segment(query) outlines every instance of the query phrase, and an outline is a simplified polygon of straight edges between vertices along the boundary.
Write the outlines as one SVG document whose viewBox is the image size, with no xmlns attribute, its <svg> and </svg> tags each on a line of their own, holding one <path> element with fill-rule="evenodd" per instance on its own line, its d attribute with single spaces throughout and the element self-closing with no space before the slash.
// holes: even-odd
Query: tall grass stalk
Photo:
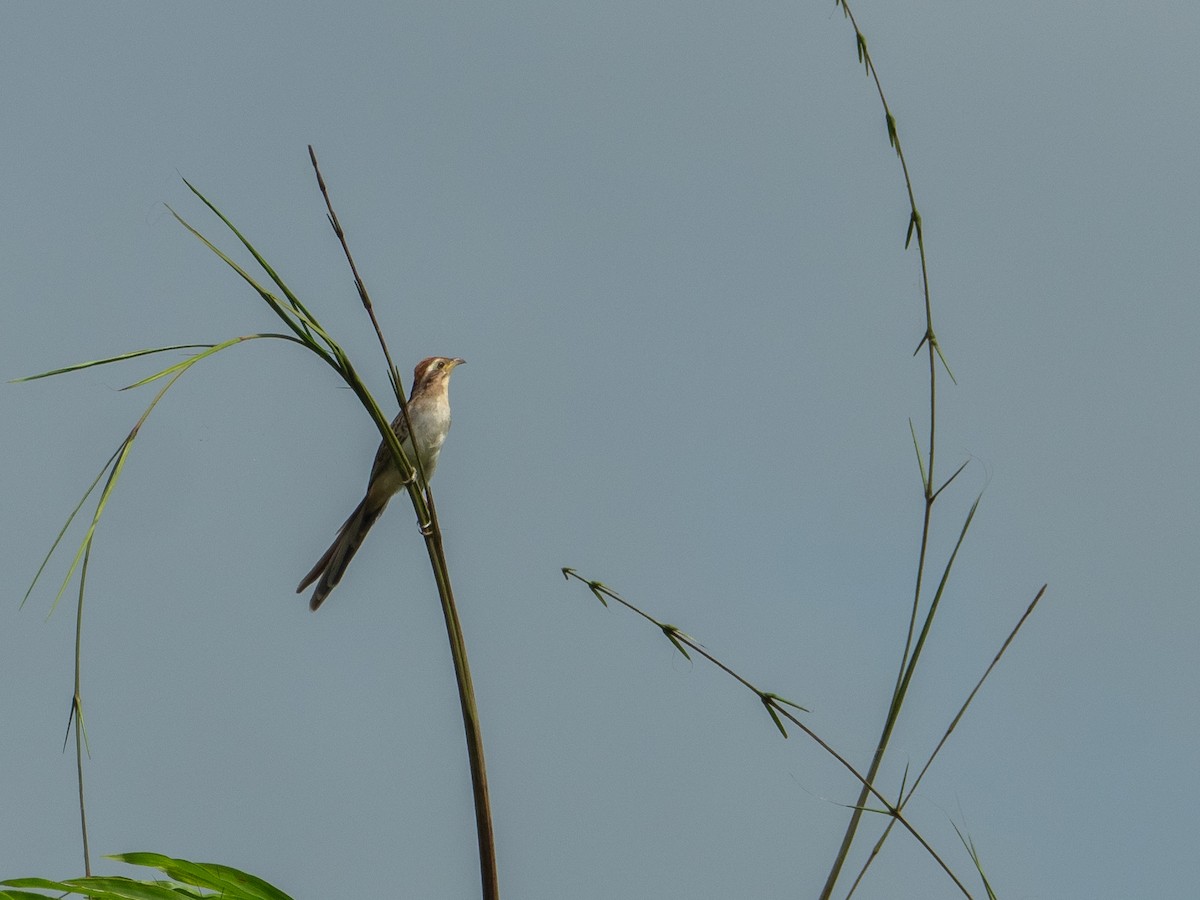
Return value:
<svg viewBox="0 0 1200 900">
<path fill-rule="evenodd" d="M 915 647 L 913 639 L 921 612 L 934 506 L 941 493 L 962 470 L 961 465 L 943 485 L 936 486 L 937 408 L 938 366 L 939 359 L 953 379 L 941 351 L 934 328 L 929 273 L 922 220 L 917 204 L 911 176 L 894 115 L 887 100 L 878 71 L 868 49 L 867 40 L 846 0 L 836 0 L 854 31 L 858 59 L 872 80 L 884 112 L 888 139 L 900 163 L 910 210 L 905 246 L 909 247 L 915 235 L 919 260 L 924 308 L 925 330 L 913 355 L 925 348 L 928 364 L 928 445 L 923 457 L 914 426 L 912 430 L 922 483 L 923 499 L 922 521 L 911 612 L 892 697 L 866 776 L 820 896 L 822 900 L 830 898 L 852 847 L 861 819 L 864 804 L 880 770 L 953 564 L 979 502 L 972 506 L 933 600 L 926 604 L 925 620 Z"/>
<path fill-rule="evenodd" d="M 854 30 L 857 57 L 873 83 L 883 109 L 888 140 L 899 161 L 909 205 L 905 249 L 911 247 L 915 237 L 921 275 L 924 327 L 913 356 L 925 351 L 928 370 L 928 427 L 926 448 L 922 449 L 915 424 L 909 422 L 922 489 L 921 524 L 911 605 L 888 709 L 866 773 L 860 773 L 846 758 L 799 721 L 794 713 L 778 704 L 776 696 L 764 692 L 714 658 L 677 629 L 660 622 L 614 594 L 600 582 L 585 580 L 567 567 L 563 575 L 583 581 L 602 602 L 614 598 L 661 629 L 679 652 L 696 651 L 758 695 L 784 737 L 788 736 L 780 719 L 787 718 L 843 765 L 861 785 L 857 799 L 850 805 L 851 815 L 820 893 L 821 900 L 831 898 L 854 843 L 864 812 L 881 812 L 889 819 L 850 889 L 850 895 L 857 889 L 896 823 L 900 823 L 919 841 L 966 896 L 970 896 L 964 885 L 909 823 L 901 812 L 989 675 L 1045 593 L 1043 585 L 961 707 L 910 787 L 902 782 L 896 803 L 885 800 L 876 783 L 891 739 L 918 668 L 955 563 L 982 498 L 974 499 L 942 569 L 933 593 L 927 588 L 934 507 L 941 495 L 966 467 L 965 462 L 940 484 L 937 480 L 936 459 L 938 431 L 938 366 L 954 381 L 935 332 L 923 223 L 896 122 L 866 40 L 846 0 L 835 0 Z M 993 895 L 973 843 L 963 837 L 964 844 L 989 896 Z M 873 797 L 884 805 L 884 810 L 872 810 L 867 804 Z"/>
<path fill-rule="evenodd" d="M 114 454 L 110 458 L 68 518 L 35 575 L 25 599 L 29 597 L 74 519 L 103 480 L 104 484 L 86 532 L 51 607 L 52 612 L 82 560 L 76 616 L 75 677 L 69 727 L 76 728 L 77 772 L 85 872 L 91 874 L 84 796 L 84 754 L 86 747 L 81 669 L 83 605 L 88 563 L 98 525 L 142 426 L 167 392 L 194 364 L 247 341 L 272 339 L 300 345 L 333 369 L 356 396 L 376 426 L 406 482 L 406 490 L 420 525 L 439 595 L 458 688 L 474 796 L 482 898 L 497 900 L 499 893 L 493 831 L 481 730 L 460 619 L 457 611 L 434 499 L 423 473 L 406 456 L 390 422 L 355 369 L 346 353 L 249 241 L 213 203 L 185 179 L 188 188 L 226 226 L 263 271 L 273 290 L 225 253 L 171 208 L 173 217 L 240 276 L 283 322 L 287 333 L 265 333 L 236 337 L 217 344 L 190 344 L 140 350 L 44 372 L 17 381 L 27 381 L 125 361 L 168 351 L 193 350 L 186 358 L 122 389 L 126 390 L 167 379 Z M 364 283 L 357 270 L 311 146 L 309 152 L 330 220 L 351 268 L 361 302 L 373 322 L 388 369 L 391 386 L 405 418 L 408 414 L 401 376 L 392 359 Z"/>
</svg>

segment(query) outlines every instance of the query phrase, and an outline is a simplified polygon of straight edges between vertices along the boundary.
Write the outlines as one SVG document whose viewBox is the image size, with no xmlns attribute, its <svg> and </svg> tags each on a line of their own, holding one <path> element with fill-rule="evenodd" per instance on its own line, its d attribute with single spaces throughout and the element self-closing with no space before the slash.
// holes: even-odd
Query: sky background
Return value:
<svg viewBox="0 0 1200 900">
<path fill-rule="evenodd" d="M 570 565 L 688 632 L 753 682 L 811 708 L 804 721 L 858 765 L 867 765 L 897 666 L 914 576 L 922 503 L 908 420 L 927 431 L 927 364 L 912 355 L 924 328 L 917 253 L 903 250 L 908 204 L 875 90 L 856 61 L 852 28 L 832 3 L 385 2 L 342 5 L 6 4 L 0 26 L 1 378 L 142 348 L 219 340 L 279 327 L 239 279 L 170 217 L 168 203 L 227 249 L 234 243 L 181 182 L 185 176 L 230 215 L 353 356 L 383 401 L 387 379 L 315 186 L 305 147 L 312 144 L 402 370 L 431 353 L 466 357 L 451 386 L 455 421 L 434 485 L 483 718 L 503 894 L 519 898 L 816 897 L 841 836 L 857 784 L 803 734 L 782 740 L 754 697 L 702 662 L 688 663 L 649 625 L 560 576 Z M 1002 898 L 1188 896 L 1200 879 L 1197 697 L 1200 324 L 1199 4 L 864 2 L 854 4 L 899 124 L 925 226 L 937 333 L 959 383 L 939 382 L 939 474 L 970 464 L 937 504 L 930 572 L 939 572 L 974 496 L 984 493 L 880 782 L 894 795 L 908 765 L 919 767 L 1039 586 L 1049 591 L 908 807 L 913 822 L 979 895 L 953 825 L 969 832 Z M 145 425 L 96 537 L 85 613 L 83 692 L 92 757 L 86 767 L 93 854 L 146 850 L 246 868 L 300 899 L 346 895 L 457 898 L 478 895 L 476 848 L 460 716 L 433 583 L 407 502 L 397 499 L 319 615 L 292 591 L 362 493 L 378 434 L 331 372 L 290 345 L 256 341 L 201 363 L 176 384 Z M 46 616 L 83 530 L 76 527 L 24 609 L 19 600 L 67 515 L 153 395 L 117 389 L 182 356 L 176 354 L 0 389 L 4 536 L 0 551 L 0 876 L 82 874 L 72 753 L 62 754 L 72 679 L 73 597 Z M 919 846 L 895 833 L 857 897 L 957 897 Z M 869 817 L 855 867 L 882 823 Z"/>
</svg>

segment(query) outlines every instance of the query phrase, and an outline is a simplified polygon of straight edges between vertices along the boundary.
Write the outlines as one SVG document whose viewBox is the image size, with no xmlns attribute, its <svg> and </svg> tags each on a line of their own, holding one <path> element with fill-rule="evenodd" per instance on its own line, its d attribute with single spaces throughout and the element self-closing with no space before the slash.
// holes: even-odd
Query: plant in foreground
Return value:
<svg viewBox="0 0 1200 900">
<path fill-rule="evenodd" d="M 370 297 L 356 267 L 312 149 L 308 150 L 331 222 L 354 276 L 359 297 L 375 328 L 400 411 L 393 423 L 383 412 L 343 350 L 314 315 L 224 214 L 185 179 L 188 188 L 220 219 L 262 269 L 273 288 L 262 282 L 212 243 L 172 209 L 171 213 L 183 226 L 235 271 L 284 324 L 288 332 L 251 334 L 212 344 L 190 344 L 141 350 L 53 370 L 18 380 L 28 381 L 170 351 L 195 350 L 190 356 L 124 388 L 136 388 L 165 378 L 165 382 L 69 516 L 39 568 L 25 597 L 26 601 L 75 518 L 98 486 L 104 481 L 90 523 L 51 606 L 52 612 L 78 567 L 80 572 L 76 618 L 75 678 L 69 725 L 75 726 L 77 771 L 85 876 L 91 876 L 83 777 L 86 736 L 83 712 L 81 662 L 83 608 L 89 560 L 97 527 L 143 425 L 164 395 L 196 363 L 248 341 L 281 340 L 301 346 L 329 365 L 355 394 L 380 431 L 382 444 L 372 471 L 372 485 L 358 512 L 364 513 L 353 529 L 349 527 L 305 583 L 325 573 L 312 599 L 314 609 L 334 586 L 367 530 L 391 495 L 405 489 L 416 513 L 438 589 L 459 692 L 475 806 L 482 898 L 492 900 L 499 897 L 492 821 L 481 733 L 464 639 L 451 585 L 434 498 L 428 484 L 449 420 L 448 404 L 443 410 L 436 401 L 444 395 L 445 380 L 461 359 L 436 357 L 419 364 L 412 404 L 405 398 L 400 377 L 375 316 Z M 406 442 L 405 437 L 415 423 L 418 437 L 428 428 L 429 441 Z M 424 401 L 435 400 L 431 410 Z"/>
</svg>

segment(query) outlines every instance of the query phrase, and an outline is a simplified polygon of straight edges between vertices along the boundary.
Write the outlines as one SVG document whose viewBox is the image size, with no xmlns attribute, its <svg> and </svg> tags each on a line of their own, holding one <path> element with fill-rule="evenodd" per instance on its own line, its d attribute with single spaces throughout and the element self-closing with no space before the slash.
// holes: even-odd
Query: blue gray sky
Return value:
<svg viewBox="0 0 1200 900">
<path fill-rule="evenodd" d="M 782 741 L 755 699 L 706 665 L 688 663 L 643 622 L 561 579 L 571 565 L 687 631 L 754 682 L 810 707 L 807 724 L 865 767 L 894 677 L 914 576 L 922 500 L 908 422 L 927 428 L 926 366 L 911 355 L 924 327 L 917 256 L 903 247 L 908 205 L 875 90 L 856 61 L 852 29 L 832 3 L 361 3 L 326 9 L 284 4 L 9 4 L 0 33 L 0 157 L 4 161 L 0 334 L 4 379 L 131 350 L 277 329 L 265 307 L 167 212 L 167 203 L 228 248 L 233 243 L 181 183 L 186 176 L 232 217 L 353 355 L 382 398 L 387 379 L 316 190 L 305 148 L 311 142 L 403 370 L 430 353 L 466 357 L 452 387 L 455 423 L 434 484 L 482 710 L 504 894 L 520 898 L 815 897 L 840 838 L 856 784 L 802 734 Z M 940 568 L 974 496 L 984 492 L 883 776 L 892 789 L 924 758 L 1040 584 L 1050 590 L 908 808 L 913 821 L 961 874 L 971 874 L 953 825 L 969 832 L 1001 897 L 1186 896 L 1197 884 L 1197 605 L 1200 183 L 1196 175 L 1199 8 L 1195 4 L 863 3 L 854 5 L 896 114 L 925 223 L 936 329 L 959 384 L 940 382 L 940 474 L 970 463 L 939 505 L 930 564 Z M 378 435 L 330 372 L 289 345 L 242 345 L 191 370 L 148 420 L 101 526 L 91 564 L 83 643 L 93 852 L 149 850 L 246 868 L 299 898 L 359 894 L 458 899 L 478 890 L 464 746 L 440 612 L 410 508 L 395 501 L 320 614 L 291 592 L 361 494 Z M 80 530 L 23 609 L 18 602 L 61 523 L 152 396 L 118 389 L 154 370 L 147 360 L 1 390 L 5 540 L 0 547 L 0 874 L 67 877 L 81 873 L 72 757 L 61 753 L 71 688 L 72 600 L 46 617 Z M 919 847 L 894 834 L 859 897 L 956 897 Z"/>
</svg>

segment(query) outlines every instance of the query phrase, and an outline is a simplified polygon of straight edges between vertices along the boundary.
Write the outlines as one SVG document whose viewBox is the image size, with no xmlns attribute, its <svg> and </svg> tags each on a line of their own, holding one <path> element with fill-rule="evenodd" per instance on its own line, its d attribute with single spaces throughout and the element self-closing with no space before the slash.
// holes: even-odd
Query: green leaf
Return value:
<svg viewBox="0 0 1200 900">
<path fill-rule="evenodd" d="M 990 900 L 996 900 L 996 895 L 982 867 L 981 861 L 977 850 L 971 838 L 963 833 L 956 824 L 952 820 L 952 824 L 960 840 L 968 852 L 986 890 Z"/>
<path fill-rule="evenodd" d="M 953 482 L 966 467 L 970 461 L 969 459 L 962 463 L 959 467 L 936 491 L 933 496 L 934 499 Z"/>
<path fill-rule="evenodd" d="M 63 882 L 75 891 L 97 900 L 175 900 L 179 900 L 180 896 L 173 885 L 156 881 L 141 881 L 119 876 L 92 876 Z"/>
<path fill-rule="evenodd" d="M 909 248 L 914 232 L 918 230 L 920 218 L 919 214 L 915 209 L 911 211 L 904 248 Z"/>
<path fill-rule="evenodd" d="M 764 705 L 768 712 L 772 720 L 780 732 L 784 739 L 788 739 L 789 736 L 779 716 L 773 707 L 764 696 L 763 701 Z"/>
<path fill-rule="evenodd" d="M 103 466 L 101 471 L 96 477 L 68 518 L 42 562 L 23 598 L 21 603 L 22 607 L 28 599 L 45 569 L 51 557 L 61 542 L 66 532 L 83 505 L 104 476 L 120 451 L 119 448 Z"/>
<path fill-rule="evenodd" d="M 779 703 L 787 705 L 804 712 L 811 712 L 811 710 L 772 692 L 766 692 L 763 696 L 776 703 Z"/>
<path fill-rule="evenodd" d="M 41 878 L 28 877 L 5 880 L 0 885 L 18 887 L 31 887 L 46 890 L 62 891 L 71 889 L 61 883 Z"/>
<path fill-rule="evenodd" d="M 935 341 L 934 348 L 945 370 L 953 383 L 957 385 L 957 381 L 944 356 L 939 345 Z"/>
<path fill-rule="evenodd" d="M 157 348 L 144 349 L 102 359 L 75 364 L 34 375 L 13 379 L 8 383 L 20 383 L 72 372 L 153 354 L 177 350 L 202 349 L 213 346 L 208 344 L 188 344 Z"/>
<path fill-rule="evenodd" d="M 327 341 L 328 337 L 313 316 L 282 280 L 265 259 L 224 214 L 188 181 L 184 179 L 186 185 L 227 227 L 251 254 L 259 265 L 284 294 L 301 323 L 311 327 Z M 283 314 L 282 310 L 278 309 L 279 314 L 290 322 L 290 318 Z M 185 223 L 185 227 L 191 228 Z"/>
<path fill-rule="evenodd" d="M 240 265 L 217 247 L 173 209 L 168 206 L 167 208 L 179 223 L 231 268 L 267 303 L 276 314 L 294 333 L 301 342 L 308 346 L 328 363 L 333 364 L 329 352 L 315 341 L 312 336 L 315 331 L 330 347 L 335 345 L 317 322 L 297 301 L 290 310 L 281 303 L 276 296 L 264 287 Z"/>
<path fill-rule="evenodd" d="M 910 417 L 909 421 L 913 442 L 918 462 L 924 493 L 928 495 L 930 487 L 922 453 L 918 438 L 915 431 L 915 427 Z"/>
<path fill-rule="evenodd" d="M 685 638 L 688 636 L 681 632 L 675 626 L 660 623 L 660 627 L 665 635 L 682 655 L 691 662 L 691 657 L 677 636 L 681 635 Z"/>
<path fill-rule="evenodd" d="M 122 388 L 121 390 L 130 390 L 147 384 L 159 379 L 187 369 L 196 363 L 227 348 L 246 341 L 267 338 L 272 338 L 284 340 L 304 345 L 304 342 L 291 335 L 275 333 L 262 333 L 250 335 L 238 336 L 224 341 L 218 344 L 206 345 L 197 345 L 205 348 L 201 351 L 158 372 Z"/>
<path fill-rule="evenodd" d="M 287 894 L 262 879 L 234 868 L 214 863 L 196 863 L 155 853 L 137 852 L 113 855 L 111 858 L 130 864 L 158 868 L 170 877 L 186 884 L 222 892 L 223 900 L 293 900 Z"/>
<path fill-rule="evenodd" d="M 608 606 L 607 600 L 602 592 L 604 586 L 601 582 L 595 581 L 591 581 L 586 583 L 596 598 L 606 607 Z"/>
</svg>

